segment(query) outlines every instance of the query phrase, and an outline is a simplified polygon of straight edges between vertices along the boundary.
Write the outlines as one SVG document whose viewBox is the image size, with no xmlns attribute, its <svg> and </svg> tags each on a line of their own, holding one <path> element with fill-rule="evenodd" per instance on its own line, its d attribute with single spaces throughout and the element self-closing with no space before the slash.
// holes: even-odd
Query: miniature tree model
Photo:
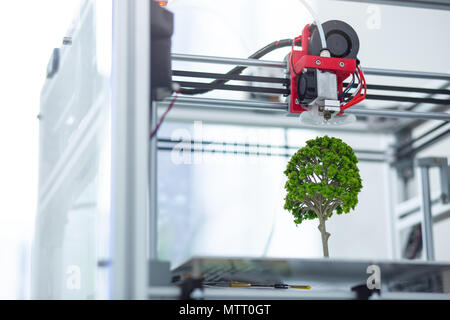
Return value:
<svg viewBox="0 0 450 320">
<path fill-rule="evenodd" d="M 291 158 L 284 173 L 288 178 L 285 187 L 287 191 L 284 208 L 291 212 L 294 217 L 294 222 L 298 225 L 304 220 L 319 219 L 319 229 L 321 233 L 324 257 L 328 257 L 328 239 L 331 235 L 326 230 L 326 221 L 335 213 L 339 214 L 346 213 L 355 208 L 358 201 L 357 196 L 362 188 L 362 183 L 357 165 L 358 160 L 354 153 L 353 149 L 340 139 L 324 136 L 306 142 L 306 146 L 298 150 Z"/>
</svg>

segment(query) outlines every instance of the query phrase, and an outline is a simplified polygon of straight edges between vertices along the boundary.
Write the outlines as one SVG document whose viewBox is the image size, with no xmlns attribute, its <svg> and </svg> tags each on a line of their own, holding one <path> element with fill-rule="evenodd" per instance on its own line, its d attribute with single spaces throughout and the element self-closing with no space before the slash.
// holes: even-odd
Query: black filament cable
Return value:
<svg viewBox="0 0 450 320">
<path fill-rule="evenodd" d="M 248 59 L 259 59 L 271 52 L 277 49 L 285 47 L 291 47 L 292 45 L 293 39 L 283 39 L 281 40 L 275 41 L 267 45 L 259 50 L 248 57 Z M 215 89 L 213 88 L 201 89 L 197 88 L 191 89 L 193 88 L 182 88 L 180 92 L 181 94 L 192 95 L 201 94 L 209 92 Z M 227 73 L 227 75 L 238 75 L 242 73 L 248 66 L 236 66 Z M 217 84 L 222 85 L 229 81 L 225 79 L 217 79 L 209 83 L 212 86 Z M 296 41 L 295 45 L 301 46 L 301 41 Z"/>
</svg>

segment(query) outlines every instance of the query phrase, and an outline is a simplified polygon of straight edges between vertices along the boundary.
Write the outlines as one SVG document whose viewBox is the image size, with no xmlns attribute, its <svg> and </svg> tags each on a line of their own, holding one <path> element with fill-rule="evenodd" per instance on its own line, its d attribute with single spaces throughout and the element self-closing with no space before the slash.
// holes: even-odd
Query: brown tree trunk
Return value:
<svg viewBox="0 0 450 320">
<path fill-rule="evenodd" d="M 318 228 L 321 233 L 322 242 L 323 250 L 324 257 L 328 258 L 329 257 L 328 244 L 328 240 L 330 236 L 330 232 L 329 234 L 326 230 L 325 224 L 325 220 L 321 219 L 320 218 L 320 222 Z"/>
</svg>

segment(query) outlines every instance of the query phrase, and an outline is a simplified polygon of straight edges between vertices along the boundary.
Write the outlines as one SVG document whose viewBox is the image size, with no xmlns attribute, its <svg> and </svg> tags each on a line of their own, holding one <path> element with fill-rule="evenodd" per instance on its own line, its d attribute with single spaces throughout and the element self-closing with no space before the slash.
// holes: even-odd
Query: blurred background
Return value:
<svg viewBox="0 0 450 320">
<path fill-rule="evenodd" d="M 2 112 L 0 126 L 0 299 L 61 298 L 101 299 L 110 297 L 110 280 L 106 267 L 111 253 L 110 199 L 111 137 L 111 78 L 112 0 L 93 0 L 18 0 L 0 2 L 0 104 Z M 322 249 L 316 221 L 308 221 L 296 227 L 290 214 L 284 210 L 284 171 L 288 158 L 283 156 L 253 156 L 225 155 L 219 159 L 206 154 L 191 163 L 175 163 L 169 151 L 158 153 L 158 258 L 171 262 L 173 268 L 194 255 L 268 257 L 322 257 Z M 298 0 L 269 1 L 253 0 L 172 0 L 166 7 L 176 15 L 172 51 L 178 53 L 244 58 L 272 41 L 297 36 L 312 19 Z M 357 31 L 361 44 L 359 57 L 364 67 L 450 73 L 448 32 L 450 11 L 397 7 L 340 1 L 311 1 L 322 22 L 341 18 Z M 418 181 L 411 181 L 407 198 L 390 191 L 397 184 L 387 164 L 361 161 L 360 168 L 364 186 L 355 211 L 330 220 L 327 227 L 330 233 L 330 252 L 332 257 L 363 259 L 402 259 L 402 241 L 397 249 L 391 236 L 393 204 L 417 197 Z M 302 147 L 307 139 L 329 133 L 322 130 L 308 130 L 286 127 L 274 120 L 274 125 L 245 125 L 247 115 L 223 113 L 199 124 L 205 114 L 190 114 L 191 121 L 175 106 L 158 133 L 160 138 L 179 139 L 185 136 L 216 142 L 270 144 L 281 151 L 285 146 Z M 389 131 L 351 133 L 345 130 L 331 133 L 353 147 L 386 151 L 393 142 Z M 436 259 L 450 261 L 449 236 L 450 224 L 447 220 L 435 225 Z M 229 66 L 213 66 L 176 62 L 173 68 L 215 72 L 227 71 Z M 419 155 L 450 156 L 448 139 Z M 48 73 L 55 47 L 62 67 L 54 79 Z M 219 91 L 204 95 L 209 97 L 247 99 L 244 93 Z M 289 48 L 273 52 L 263 59 L 280 61 L 290 52 Z M 402 85 L 425 86 L 430 84 L 412 79 Z M 368 77 L 368 83 L 385 83 L 385 77 Z M 439 188 L 437 172 L 432 172 L 432 188 Z M 83 275 L 81 283 L 70 283 L 70 276 Z M 416 135 L 436 123 L 429 121 L 428 127 L 418 128 Z M 369 107 L 387 106 L 380 102 L 365 105 Z M 409 231 L 401 236 L 405 243 Z M 395 80 L 389 78 L 389 84 L 396 85 Z M 240 121 L 244 125 L 230 125 Z M 251 67 L 250 72 L 260 72 Z"/>
<path fill-rule="evenodd" d="M 53 49 L 60 46 L 64 36 L 78 12 L 80 1 L 60 1 L 48 0 L 38 1 L 21 0 L 17 1 L 4 1 L 0 3 L 0 37 L 1 41 L 0 64 L 0 103 L 3 116 L 0 120 L 0 144 L 2 150 L 0 160 L 0 243 L 0 299 L 22 299 L 30 297 L 30 280 L 31 252 L 38 193 L 38 160 L 39 122 L 37 118 L 40 106 L 40 93 L 46 77 L 46 67 Z"/>
</svg>

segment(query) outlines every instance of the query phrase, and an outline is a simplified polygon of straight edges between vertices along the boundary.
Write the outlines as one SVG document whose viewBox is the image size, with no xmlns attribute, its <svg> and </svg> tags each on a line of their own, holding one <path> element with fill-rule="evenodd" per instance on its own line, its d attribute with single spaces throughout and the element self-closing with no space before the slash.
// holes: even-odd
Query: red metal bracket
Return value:
<svg viewBox="0 0 450 320">
<path fill-rule="evenodd" d="M 296 41 L 302 38 L 302 50 L 294 50 L 294 47 L 289 55 L 290 81 L 290 87 L 291 91 L 289 107 L 289 111 L 292 113 L 301 113 L 307 110 L 306 107 L 298 103 L 298 75 L 305 69 L 315 69 L 332 72 L 337 75 L 337 81 L 338 95 L 342 93 L 343 87 L 343 81 L 355 72 L 357 67 L 355 59 L 350 59 L 327 57 L 313 56 L 307 55 L 308 42 L 310 35 L 308 24 L 303 30 L 302 35 L 296 38 Z"/>
</svg>

